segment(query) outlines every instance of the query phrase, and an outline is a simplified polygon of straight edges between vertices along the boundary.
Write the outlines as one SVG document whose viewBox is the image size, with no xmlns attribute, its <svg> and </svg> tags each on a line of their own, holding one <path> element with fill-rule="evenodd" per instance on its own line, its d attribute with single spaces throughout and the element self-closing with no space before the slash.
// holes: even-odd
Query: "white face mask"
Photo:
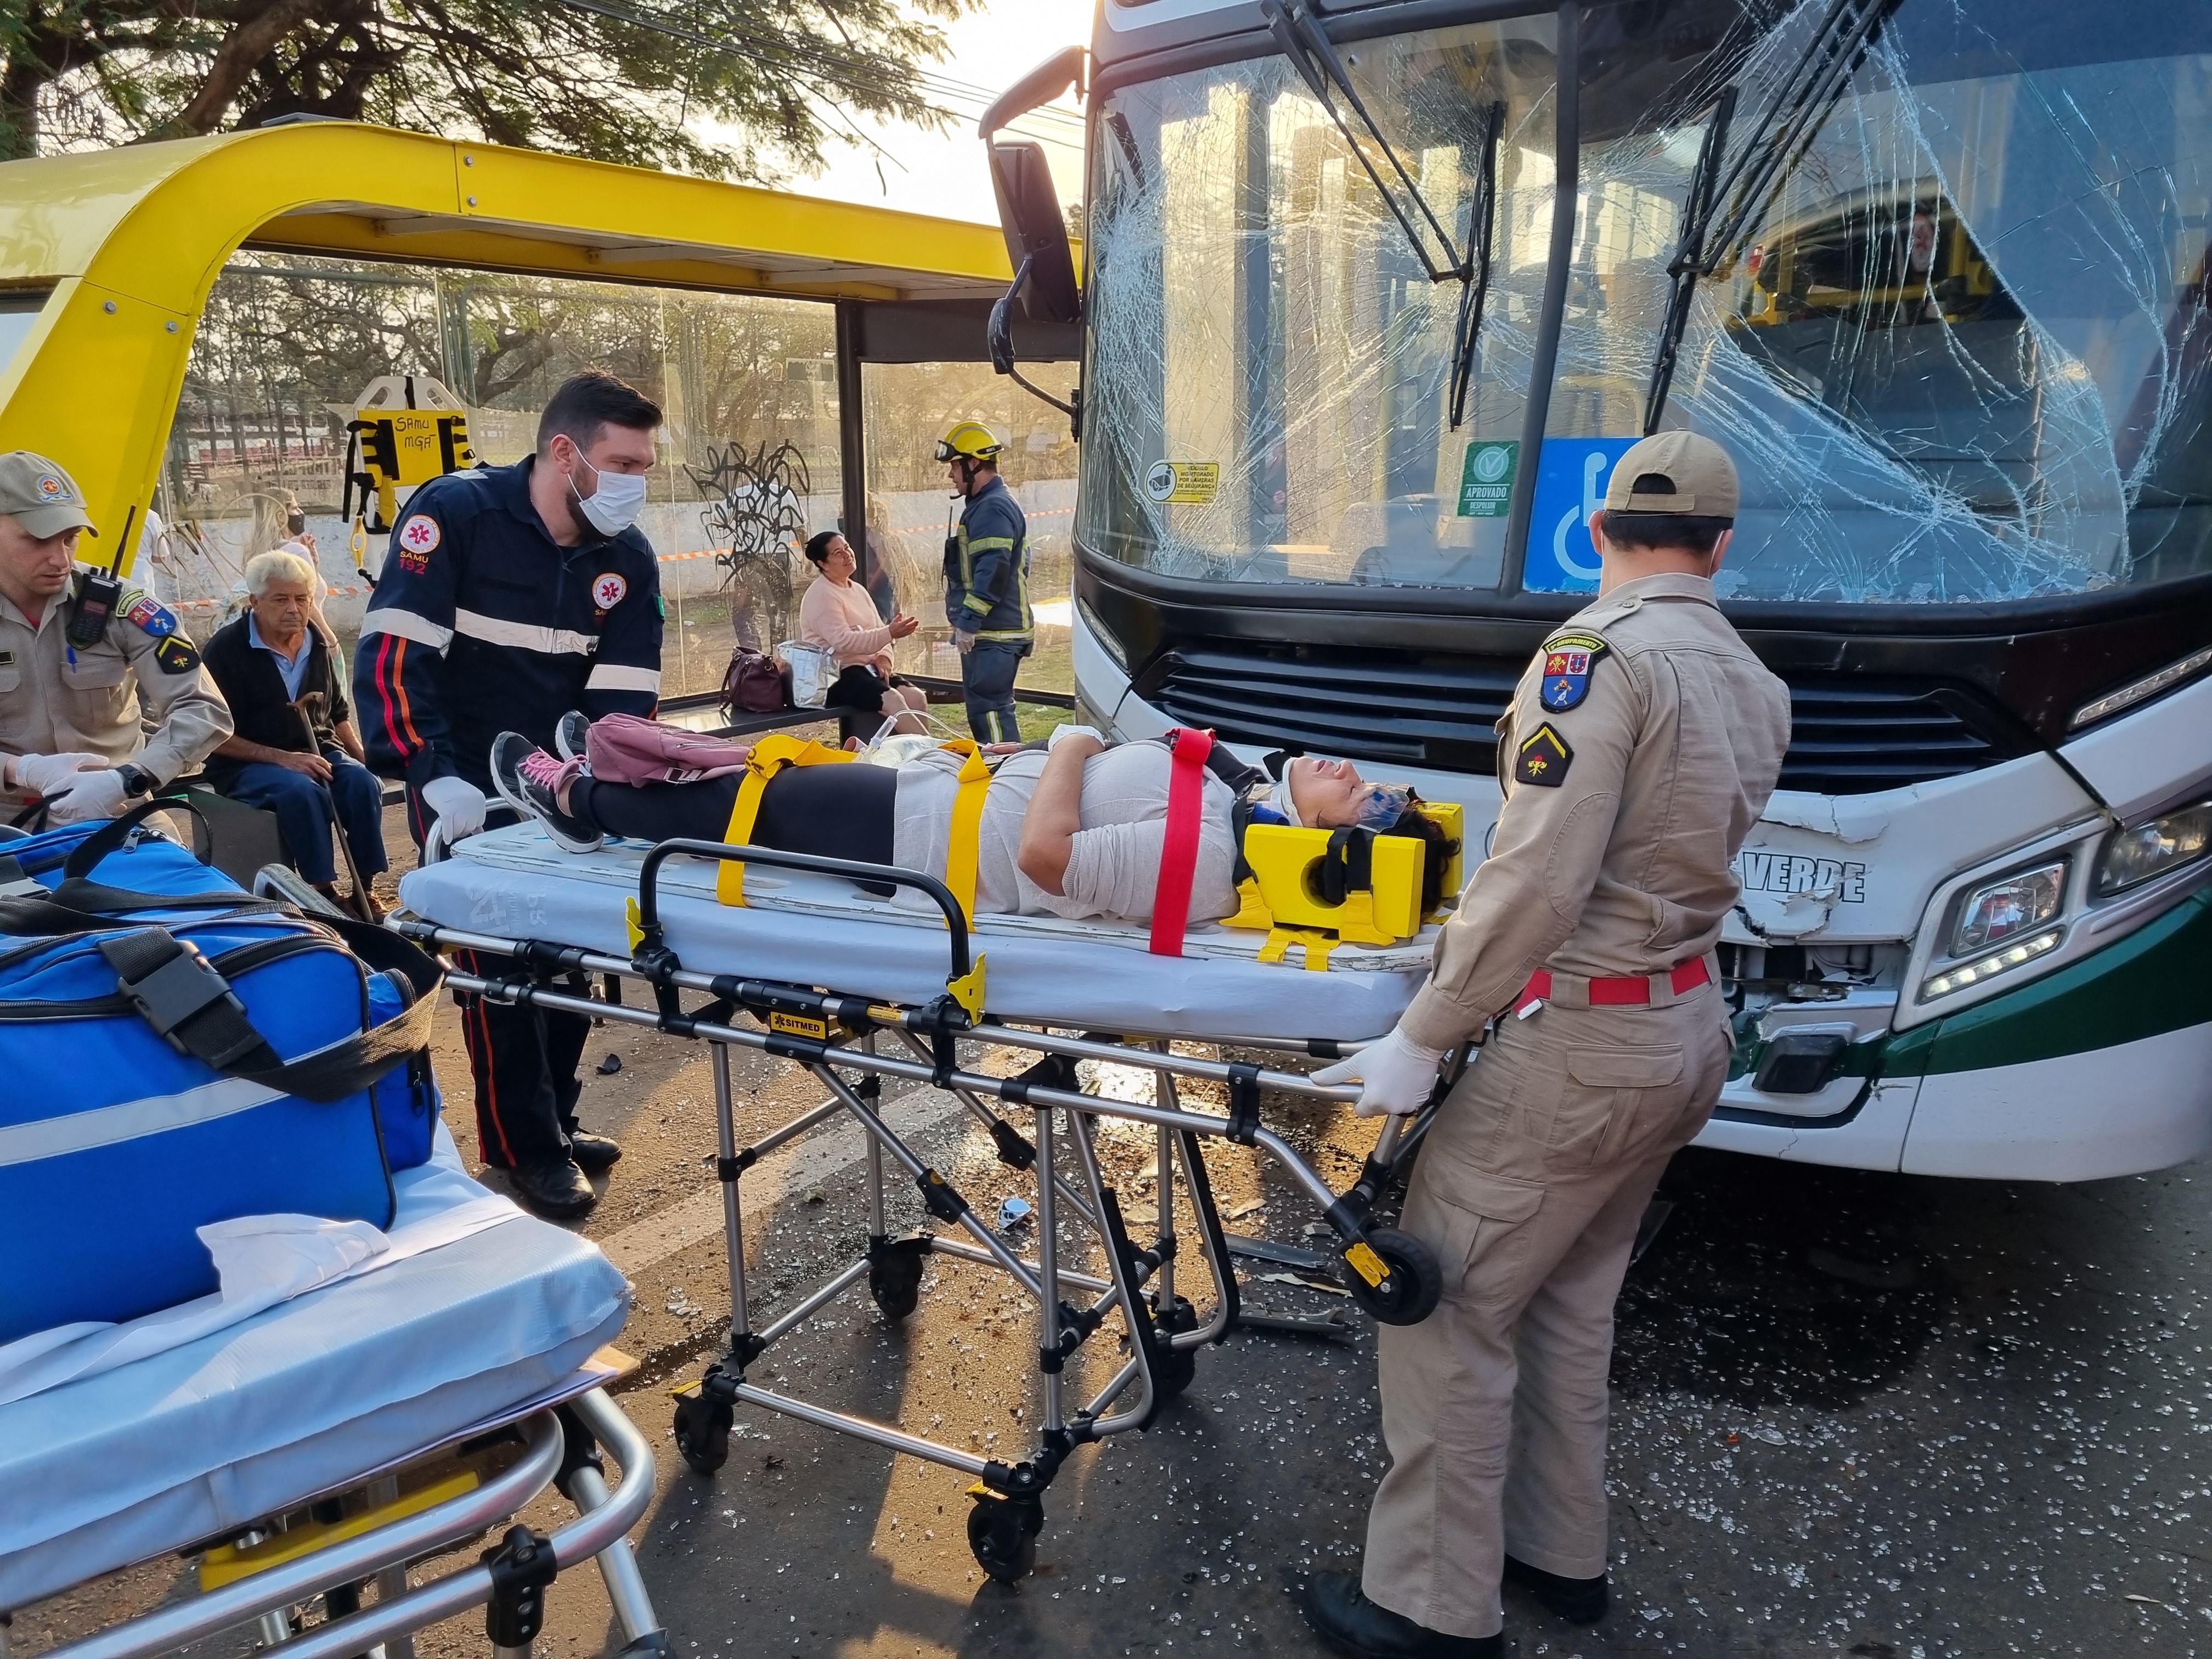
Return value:
<svg viewBox="0 0 2212 1659">
<path fill-rule="evenodd" d="M 569 483 L 582 516 L 601 535 L 612 538 L 636 522 L 647 499 L 647 480 L 643 475 L 610 473 L 593 468 L 598 481 L 594 493 L 587 498 L 576 492 L 573 475 Z"/>
</svg>

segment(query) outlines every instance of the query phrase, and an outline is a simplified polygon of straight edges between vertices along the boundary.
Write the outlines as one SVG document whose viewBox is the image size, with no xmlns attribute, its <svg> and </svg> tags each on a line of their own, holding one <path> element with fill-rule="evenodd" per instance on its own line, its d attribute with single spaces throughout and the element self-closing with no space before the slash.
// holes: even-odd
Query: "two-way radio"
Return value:
<svg viewBox="0 0 2212 1659">
<path fill-rule="evenodd" d="M 88 570 L 79 584 L 72 615 L 65 630 L 65 640 L 70 647 L 82 650 L 100 643 L 119 602 L 124 587 L 118 574 L 136 515 L 135 504 L 127 511 L 121 534 L 115 545 L 107 571 Z"/>
</svg>

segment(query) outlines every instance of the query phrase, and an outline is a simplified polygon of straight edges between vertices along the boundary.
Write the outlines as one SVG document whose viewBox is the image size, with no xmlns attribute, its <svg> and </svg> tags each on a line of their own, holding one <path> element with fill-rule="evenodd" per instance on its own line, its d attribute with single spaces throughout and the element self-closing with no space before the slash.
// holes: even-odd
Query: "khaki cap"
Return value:
<svg viewBox="0 0 2212 1659">
<path fill-rule="evenodd" d="M 1680 514 L 1734 520 L 1737 514 L 1740 491 L 1736 471 L 1727 452 L 1713 440 L 1686 430 L 1674 430 L 1644 438 L 1630 447 L 1613 468 L 1605 500 L 1606 510 L 1637 514 Z M 1671 492 L 1632 491 L 1636 480 L 1651 473 L 1670 480 Z"/>
<path fill-rule="evenodd" d="M 42 540 L 75 527 L 99 533 L 86 512 L 82 493 L 69 473 L 52 460 L 25 449 L 0 454 L 0 514 L 12 517 L 33 537 Z"/>
</svg>

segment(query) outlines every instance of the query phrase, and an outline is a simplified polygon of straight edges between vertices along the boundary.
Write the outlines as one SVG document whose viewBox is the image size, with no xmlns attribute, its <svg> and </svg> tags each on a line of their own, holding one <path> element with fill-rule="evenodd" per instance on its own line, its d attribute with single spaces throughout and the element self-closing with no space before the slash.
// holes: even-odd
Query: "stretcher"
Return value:
<svg viewBox="0 0 2212 1659">
<path fill-rule="evenodd" d="M 710 1047 L 732 1322 L 727 1352 L 675 1397 L 674 1437 L 689 1466 L 709 1477 L 723 1464 L 738 1407 L 763 1407 L 971 1476 L 969 1543 L 985 1571 L 1010 1583 L 1032 1568 L 1046 1491 L 1076 1446 L 1146 1425 L 1194 1378 L 1197 1350 L 1227 1337 L 1239 1318 L 1237 1284 L 1200 1149 L 1208 1137 L 1242 1144 L 1275 1163 L 1305 1194 L 1336 1237 L 1332 1259 L 1350 1295 L 1378 1321 L 1410 1325 L 1429 1314 L 1441 1288 L 1437 1263 L 1418 1240 L 1382 1224 L 1427 1117 L 1387 1127 L 1352 1188 L 1336 1193 L 1260 1116 L 1263 1091 L 1340 1103 L 1358 1094 L 1249 1060 L 1174 1053 L 1172 1039 L 1200 1037 L 1225 1049 L 1337 1058 L 1387 1030 L 1422 980 L 1428 945 L 1338 949 L 1323 972 L 1257 960 L 1255 939 L 1193 928 L 1181 957 L 1148 953 L 1142 932 L 1033 918 L 967 915 L 951 890 L 922 872 L 720 842 L 612 843 L 595 854 L 565 854 L 528 824 L 474 836 L 404 878 L 392 927 L 441 951 L 470 953 L 447 980 L 455 992 L 651 1028 Z M 1028 1454 L 999 1459 L 762 1387 L 747 1375 L 772 1346 L 860 1285 L 892 1322 L 913 1314 L 933 1255 L 996 1269 L 1035 1302 L 1042 1411 Z M 834 1119 L 856 1121 L 866 1133 L 868 1216 L 866 1250 L 772 1322 L 757 1329 L 747 1303 L 742 1177 L 767 1154 Z M 885 1079 L 949 1091 L 989 1133 L 1000 1164 L 1033 1183 L 1034 1240 L 1026 1254 L 884 1121 Z M 799 1064 L 826 1087 L 829 1100 L 747 1146 L 736 1144 L 730 1049 L 748 1048 Z M 1097 1153 L 1100 1118 L 1148 1126 L 1158 1175 L 1157 1231 L 1148 1244 L 1133 1239 Z M 1121 1337 L 1127 1355 L 1088 1400 L 1067 1395 L 1069 1363 L 1103 1331 Z M 1086 1059 L 1150 1071 L 1158 1086 L 1151 1102 L 1112 1098 L 1083 1089 L 1075 1066 Z M 934 1226 L 894 1237 L 888 1222 L 887 1165 L 912 1182 Z M 1204 1313 L 1178 1290 L 1178 1244 L 1194 1242 L 1211 1297 Z M 1014 1076 L 988 1075 L 973 1057 L 975 1044 L 1016 1051 L 1031 1062 Z M 1100 1264 L 1087 1273 L 1064 1261 L 1063 1222 L 1086 1232 Z M 1223 1090 L 1226 1113 L 1191 1109 L 1177 1092 L 1194 1079 Z M 744 906 L 717 901 L 720 874 L 743 863 Z M 862 883 L 921 896 L 929 910 L 908 909 L 863 890 Z"/>
<path fill-rule="evenodd" d="M 520 1212 L 466 1178 L 443 1132 L 437 1158 L 394 1177 L 400 1208 L 388 1235 L 397 1261 L 321 1287 L 185 1344 L 33 1392 L 0 1407 L 0 1608 L 22 1609 L 127 1566 L 178 1552 L 198 1557 L 198 1591 L 48 1650 L 57 1659 L 118 1659 L 173 1653 L 218 1631 L 257 1625 L 262 1645 L 287 1656 L 412 1655 L 411 1632 L 482 1605 L 495 1653 L 530 1654 L 552 1574 L 596 1559 L 628 1646 L 636 1659 L 666 1650 L 626 1539 L 653 1494 L 653 1459 L 643 1438 L 603 1390 L 626 1363 L 609 1346 L 628 1316 L 628 1285 L 593 1244 Z M 576 1517 L 548 1537 L 514 1525 L 473 1565 L 410 1582 L 410 1568 L 509 1521 L 550 1486 L 570 1501 Z M 611 1492 L 602 1446 L 621 1470 Z"/>
</svg>

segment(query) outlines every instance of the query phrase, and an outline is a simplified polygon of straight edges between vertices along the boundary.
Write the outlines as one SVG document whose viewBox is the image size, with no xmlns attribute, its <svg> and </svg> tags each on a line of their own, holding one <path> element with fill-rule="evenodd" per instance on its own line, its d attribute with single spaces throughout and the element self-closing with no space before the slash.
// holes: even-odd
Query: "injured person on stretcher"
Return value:
<svg viewBox="0 0 2212 1659">
<path fill-rule="evenodd" d="M 581 717 L 570 715 L 562 734 L 563 759 L 507 732 L 494 744 L 490 770 L 501 795 L 571 853 L 595 852 L 605 837 L 720 841 L 915 870 L 946 879 L 968 790 L 974 861 L 971 912 L 1152 921 L 1172 836 L 1173 738 L 1109 744 L 1090 728 L 1062 726 L 1049 742 L 981 751 L 964 741 L 939 747 L 902 737 L 859 754 L 775 737 L 755 749 L 701 750 L 697 737 L 617 714 L 596 723 L 574 743 Z M 1273 776 L 1212 744 L 1200 771 L 1186 917 L 1193 924 L 1238 913 L 1246 827 L 1269 823 L 1413 838 L 1421 842 L 1420 913 L 1436 909 L 1458 844 L 1407 787 L 1365 781 L 1348 760 L 1270 757 Z M 633 758 L 661 733 L 684 758 L 659 770 L 682 781 L 621 781 L 644 773 Z M 745 784 L 770 754 L 781 764 L 746 798 Z M 895 902 L 927 905 L 929 901 L 902 890 Z"/>
</svg>

